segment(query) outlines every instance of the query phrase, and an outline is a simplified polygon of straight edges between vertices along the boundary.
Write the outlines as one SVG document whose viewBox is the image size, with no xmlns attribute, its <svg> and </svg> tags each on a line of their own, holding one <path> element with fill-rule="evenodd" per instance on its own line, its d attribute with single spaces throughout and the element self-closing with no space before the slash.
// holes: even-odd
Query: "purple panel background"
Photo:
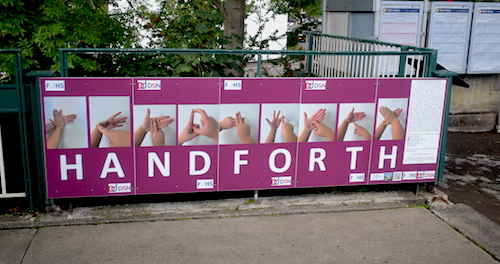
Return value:
<svg viewBox="0 0 500 264">
<path fill-rule="evenodd" d="M 434 170 L 437 172 L 438 167 L 438 163 L 434 164 L 402 164 L 403 159 L 404 145 L 404 141 L 391 140 L 389 141 L 375 141 L 373 144 L 373 150 L 371 164 L 370 169 L 370 173 L 380 173 L 402 171 L 430 171 Z M 384 160 L 384 167 L 379 170 L 378 166 L 380 155 L 380 146 L 386 146 L 386 154 L 392 153 L 392 147 L 397 145 L 398 149 L 396 160 L 396 164 L 395 168 L 390 168 L 390 160 L 388 159 Z M 407 183 L 416 182 L 429 181 L 429 179 L 418 179 L 416 180 L 405 180 L 402 182 Z M 370 181 L 371 184 L 395 183 L 396 182 L 390 181 Z M 431 179 L 430 181 L 435 181 Z"/>
<path fill-rule="evenodd" d="M 379 173 L 397 171 L 420 171 L 437 170 L 437 164 L 402 165 L 403 141 L 373 141 L 289 143 L 185 146 L 70 149 L 45 150 L 47 179 L 47 192 L 49 198 L 100 196 L 116 195 L 108 193 L 108 183 L 131 183 L 132 193 L 121 193 L 117 195 L 237 190 L 353 185 L 391 183 L 395 182 L 370 182 L 370 173 Z M 277 103 L 377 103 L 379 98 L 409 98 L 411 79 L 327 79 L 305 78 L 219 78 L 46 78 L 40 78 L 41 84 L 46 80 L 65 80 L 66 91 L 60 92 L 46 91 L 42 88 L 42 108 L 44 97 L 57 96 L 86 96 L 88 101 L 89 96 L 130 96 L 132 102 L 130 107 L 133 114 L 133 105 L 148 104 L 174 104 L 178 106 L 182 104 L 237 104 L 258 103 L 262 109 L 262 104 Z M 171 157 L 171 176 L 162 177 L 156 169 L 156 176 L 151 178 L 147 176 L 147 152 L 155 151 L 162 160 L 163 152 L 169 150 Z M 84 180 L 77 181 L 72 169 L 69 173 L 69 178 L 66 182 L 60 179 L 59 157 L 62 153 L 68 155 L 68 164 L 74 163 L 74 154 L 83 154 Z M 285 173 L 273 173 L 268 166 L 269 154 L 277 148 L 284 148 L 290 151 L 292 158 L 292 165 Z M 189 174 L 189 152 L 198 150 L 208 152 L 212 166 L 206 174 L 194 176 Z M 106 156 L 110 152 L 116 152 L 127 177 L 121 178 L 111 174 L 105 179 L 99 178 Z M 393 143 L 399 147 L 396 168 L 377 169 L 380 146 L 387 146 L 389 152 Z M 314 172 L 308 172 L 309 152 L 312 147 L 325 149 L 327 153 L 325 160 L 327 171 L 321 172 L 316 165 Z M 251 152 L 241 158 L 248 161 L 248 165 L 241 165 L 241 175 L 234 175 L 234 150 L 247 149 Z M 162 80 L 162 90 L 137 90 L 135 86 L 138 80 Z M 358 162 L 356 170 L 350 171 L 351 152 L 345 152 L 346 147 L 362 146 L 364 150 L 358 153 Z M 305 83 L 309 80 L 319 81 L 324 80 L 328 83 L 326 90 L 305 90 Z M 271 186 L 271 177 L 284 177 L 292 177 L 291 186 Z M 224 80 L 242 80 L 242 90 L 224 90 Z M 209 179 L 214 181 L 214 187 L 210 189 L 196 189 L 197 179 Z M 365 182 L 349 182 L 349 173 L 365 173 Z M 277 167 L 283 164 L 283 156 L 278 154 Z M 185 124 L 177 124 L 177 130 L 182 129 Z M 419 179 L 412 182 L 434 181 Z M 262 125 L 262 112 L 258 123 Z M 128 121 L 133 123 L 132 114 Z"/>
<path fill-rule="evenodd" d="M 244 79 L 223 79 L 221 81 L 221 103 L 298 103 L 300 99 L 300 89 L 301 79 L 295 78 L 290 79 L 286 78 L 280 78 Z M 242 90 L 224 90 L 223 83 L 224 85 L 224 80 L 242 80 Z"/>
<path fill-rule="evenodd" d="M 131 96 L 131 90 L 132 78 L 40 78 L 40 84 L 42 97 L 47 96 L 73 96 L 71 95 L 80 96 L 84 95 L 101 96 L 114 96 L 116 95 Z M 65 91 L 46 91 L 43 89 L 45 80 L 65 80 Z"/>
<path fill-rule="evenodd" d="M 134 104 L 211 104 L 219 102 L 219 78 L 134 78 L 134 84 L 139 80 L 161 80 L 162 90 L 138 90 L 136 85 L 134 91 Z"/>
<path fill-rule="evenodd" d="M 229 145 L 221 146 L 220 161 L 221 162 L 219 180 L 220 178 L 220 186 L 219 190 L 223 191 L 228 190 L 245 190 L 260 189 L 283 188 L 290 188 L 294 186 L 296 172 L 294 164 L 296 157 L 296 143 L 281 143 L 277 144 L 258 144 L 236 145 Z M 282 148 L 287 149 L 291 154 L 292 164 L 288 170 L 282 173 L 274 173 L 269 167 L 269 155 L 276 149 Z M 241 174 L 235 175 L 233 170 L 234 158 L 234 150 L 249 150 L 249 155 L 242 156 L 240 160 L 248 160 L 248 165 L 241 166 Z M 292 181 L 290 186 L 271 186 L 271 177 L 285 177 L 291 175 Z M 284 158 L 282 154 L 276 155 L 276 165 L 279 169 L 284 163 Z"/>
<path fill-rule="evenodd" d="M 218 182 L 217 174 L 218 170 L 218 146 L 186 146 L 182 147 L 178 146 L 152 147 L 144 147 L 136 148 L 137 162 L 137 194 L 162 193 L 195 192 L 209 191 L 213 191 L 217 190 Z M 155 167 L 155 176 L 151 178 L 147 175 L 148 168 L 147 159 L 148 152 L 156 152 L 162 161 L 164 151 L 170 151 L 170 155 L 171 161 L 170 165 L 171 173 L 169 177 L 163 177 Z M 204 151 L 211 157 L 211 165 L 209 170 L 204 175 L 189 175 L 189 151 Z M 199 179 L 213 179 L 215 184 L 213 189 L 196 189 L 196 181 Z M 204 163 L 198 159 L 196 161 L 197 169 L 201 169 Z"/>
<path fill-rule="evenodd" d="M 337 142 L 312 142 L 310 143 L 299 143 L 299 148 L 297 162 L 297 174 L 296 187 L 330 186 L 339 185 L 339 175 L 337 172 L 341 165 L 337 153 L 339 145 Z M 321 171 L 317 164 L 315 164 L 314 171 L 309 172 L 310 152 L 311 148 L 320 148 L 326 150 L 326 156 L 323 161 L 327 171 Z"/>
<path fill-rule="evenodd" d="M 302 102 L 305 103 L 372 103 L 375 97 L 377 81 L 376 79 L 318 79 L 304 78 L 302 85 Z M 306 90 L 305 83 L 308 80 L 313 80 L 317 81 L 326 80 L 326 90 Z"/>
<path fill-rule="evenodd" d="M 134 159 L 130 148 L 95 148 L 83 150 L 66 150 L 60 149 L 46 150 L 47 195 L 49 199 L 55 198 L 74 197 L 117 195 L 126 195 L 135 194 L 134 189 Z M 75 170 L 68 170 L 68 180 L 65 181 L 61 180 L 61 174 L 59 164 L 59 157 L 63 154 L 67 155 L 67 164 L 75 164 L 75 154 L 82 154 L 83 180 L 77 180 Z M 102 179 L 100 177 L 107 155 L 111 152 L 116 153 L 125 175 L 124 179 L 117 176 L 117 173 L 109 173 L 106 178 Z M 108 193 L 108 183 L 130 183 L 133 191 L 129 193 L 120 193 L 112 194 Z M 116 167 L 112 163 L 110 167 Z"/>
<path fill-rule="evenodd" d="M 411 79 L 378 79 L 378 87 L 377 98 L 409 98 L 410 94 L 411 84 Z"/>
</svg>

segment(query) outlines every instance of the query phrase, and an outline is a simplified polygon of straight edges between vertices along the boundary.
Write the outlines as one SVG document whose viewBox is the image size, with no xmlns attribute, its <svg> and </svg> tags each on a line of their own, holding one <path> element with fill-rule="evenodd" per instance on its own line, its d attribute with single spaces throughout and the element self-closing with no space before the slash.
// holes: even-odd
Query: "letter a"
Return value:
<svg viewBox="0 0 500 264">
<path fill-rule="evenodd" d="M 124 178 L 125 176 L 120 163 L 118 157 L 116 153 L 111 152 L 107 155 L 103 169 L 101 173 L 100 178 L 106 178 L 108 173 L 112 172 L 116 172 L 117 173 L 119 178 Z M 110 167 L 112 162 L 116 166 L 114 167 Z"/>
</svg>

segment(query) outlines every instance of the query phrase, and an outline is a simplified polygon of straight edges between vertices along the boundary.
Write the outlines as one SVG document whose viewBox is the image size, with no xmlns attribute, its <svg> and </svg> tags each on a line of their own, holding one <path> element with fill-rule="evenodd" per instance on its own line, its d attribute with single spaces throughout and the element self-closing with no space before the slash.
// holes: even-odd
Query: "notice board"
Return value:
<svg viewBox="0 0 500 264">
<path fill-rule="evenodd" d="M 431 13 L 429 27 L 428 47 L 434 49 L 438 49 L 438 55 L 437 62 L 448 70 L 464 74 L 466 71 L 471 26 L 472 22 L 473 3 L 461 2 L 432 2 Z"/>
<path fill-rule="evenodd" d="M 500 73 L 500 3 L 474 3 L 474 14 L 473 18 L 469 53 L 468 62 L 467 73 L 473 74 L 488 73 Z"/>
<path fill-rule="evenodd" d="M 379 30 L 380 34 L 379 41 L 394 43 L 405 45 L 414 46 L 420 46 L 420 35 L 422 24 L 423 2 L 403 1 L 382 1 Z"/>
<path fill-rule="evenodd" d="M 58 198 L 192 192 L 269 189 L 421 182 L 435 182 L 437 175 L 448 80 L 435 78 L 413 79 L 399 78 L 357 79 L 283 78 L 40 78 L 41 100 L 45 139 L 44 147 L 47 195 L 50 199 Z"/>
</svg>

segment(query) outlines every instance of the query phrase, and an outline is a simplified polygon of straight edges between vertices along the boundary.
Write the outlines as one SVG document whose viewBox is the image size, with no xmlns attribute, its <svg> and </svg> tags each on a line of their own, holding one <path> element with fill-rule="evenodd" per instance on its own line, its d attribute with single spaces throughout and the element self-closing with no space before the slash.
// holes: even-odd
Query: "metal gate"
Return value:
<svg viewBox="0 0 500 264">
<path fill-rule="evenodd" d="M 0 198 L 26 197 L 27 188 L 26 183 L 27 162 L 26 133 L 24 119 L 24 92 L 22 78 L 21 55 L 21 50 L 0 50 L 6 71 L 1 73 L 0 84 L 0 183 L 1 189 Z"/>
</svg>

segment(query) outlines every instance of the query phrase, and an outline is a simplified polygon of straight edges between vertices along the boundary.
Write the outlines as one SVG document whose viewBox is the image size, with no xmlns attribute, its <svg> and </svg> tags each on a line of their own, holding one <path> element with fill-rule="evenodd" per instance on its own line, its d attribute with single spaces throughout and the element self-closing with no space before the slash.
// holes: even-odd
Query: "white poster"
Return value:
<svg viewBox="0 0 500 264">
<path fill-rule="evenodd" d="M 468 62 L 467 73 L 500 73 L 500 3 L 475 3 L 474 10 L 474 16 L 472 25 L 471 38 Z"/>
<path fill-rule="evenodd" d="M 448 70 L 460 73 L 466 73 L 466 61 L 468 52 L 471 23 L 472 21 L 473 3 L 459 2 L 432 2 L 431 13 L 429 28 L 428 48 L 438 49 L 438 55 L 437 62 Z"/>
<path fill-rule="evenodd" d="M 409 106 L 408 113 L 407 134 L 405 144 L 403 158 L 403 164 L 418 164 L 433 163 L 437 162 L 442 124 L 443 120 L 444 106 L 447 84 L 447 80 L 412 80 Z"/>
<path fill-rule="evenodd" d="M 413 46 L 419 46 L 422 21 L 423 2 L 419 2 L 383 1 L 382 4 L 380 22 L 380 41 Z"/>
</svg>

